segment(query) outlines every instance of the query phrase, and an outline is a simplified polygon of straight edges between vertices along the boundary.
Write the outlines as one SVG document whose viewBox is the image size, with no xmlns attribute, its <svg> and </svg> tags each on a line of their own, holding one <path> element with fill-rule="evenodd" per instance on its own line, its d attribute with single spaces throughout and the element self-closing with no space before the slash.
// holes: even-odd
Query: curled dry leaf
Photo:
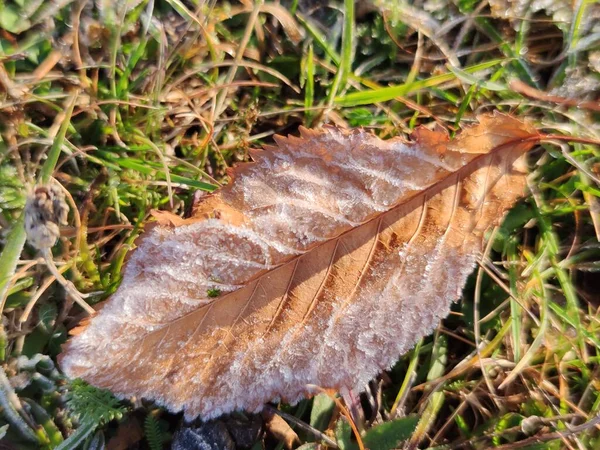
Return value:
<svg viewBox="0 0 600 450">
<path fill-rule="evenodd" d="M 284 419 L 273 412 L 265 409 L 262 414 L 264 420 L 266 429 L 277 439 L 284 444 L 285 448 L 289 450 L 293 448 L 294 444 L 300 442 L 298 435 Z"/>
<path fill-rule="evenodd" d="M 85 328 L 67 343 L 60 362 L 65 372 L 125 397 L 134 396 L 152 399 L 172 411 L 184 411 L 187 418 L 210 418 L 238 409 L 258 411 L 266 401 L 278 399 L 293 402 L 315 393 L 310 387 L 360 390 L 377 373 L 388 368 L 419 339 L 432 331 L 460 294 L 482 248 L 485 231 L 497 223 L 525 189 L 525 166 L 521 156 L 534 145 L 538 135 L 534 128 L 507 115 L 481 116 L 479 125 L 467 129 L 451 142 L 445 134 L 421 128 L 415 132 L 413 144 L 398 138 L 383 141 L 362 130 L 301 130 L 301 137 L 276 138 L 277 146 L 252 153 L 254 162 L 236 168 L 233 181 L 214 195 L 203 198 L 191 219 L 182 220 L 162 215 L 141 239 L 127 266 L 121 286 Z"/>
</svg>

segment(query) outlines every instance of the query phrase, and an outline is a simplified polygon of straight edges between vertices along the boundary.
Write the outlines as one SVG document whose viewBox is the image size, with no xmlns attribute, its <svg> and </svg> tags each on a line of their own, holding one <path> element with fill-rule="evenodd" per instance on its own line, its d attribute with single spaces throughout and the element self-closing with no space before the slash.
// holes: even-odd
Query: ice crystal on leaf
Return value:
<svg viewBox="0 0 600 450">
<path fill-rule="evenodd" d="M 456 300 L 481 251 L 485 231 L 496 224 L 524 190 L 525 174 L 522 156 L 532 146 L 537 134 L 532 127 L 511 117 L 499 114 L 480 117 L 480 124 L 467 129 L 451 142 L 445 133 L 417 129 L 411 144 L 399 138 L 383 141 L 362 130 L 301 130 L 301 137 L 276 138 L 276 146 L 252 152 L 254 162 L 236 167 L 232 183 L 202 200 L 189 220 L 160 213 L 141 239 L 126 268 L 122 285 L 91 321 L 68 342 L 60 361 L 65 372 L 123 397 L 135 396 L 152 399 L 172 411 L 184 411 L 186 416 L 209 418 L 238 409 L 256 411 L 273 398 L 293 402 L 314 393 L 308 386 L 359 390 L 377 373 L 388 368 L 421 337 L 430 333 Z"/>
</svg>

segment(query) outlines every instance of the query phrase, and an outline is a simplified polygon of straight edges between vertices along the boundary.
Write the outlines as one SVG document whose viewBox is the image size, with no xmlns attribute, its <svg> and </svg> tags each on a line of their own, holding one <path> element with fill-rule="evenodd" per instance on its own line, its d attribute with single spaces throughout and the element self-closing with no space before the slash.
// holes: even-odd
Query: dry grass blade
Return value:
<svg viewBox="0 0 600 450">
<path fill-rule="evenodd" d="M 533 128 L 507 115 L 481 116 L 479 125 L 468 129 L 452 142 L 444 133 L 420 129 L 414 133 L 415 143 L 409 145 L 399 138 L 383 141 L 363 131 L 302 130 L 302 138 L 276 138 L 278 146 L 252 154 L 255 161 L 233 171 L 234 182 L 201 201 L 190 220 L 163 213 L 141 240 L 126 269 L 122 286 L 82 332 L 69 341 L 61 361 L 66 374 L 115 391 L 119 395 L 152 398 L 173 411 L 184 410 L 187 417 L 213 417 L 236 409 L 259 410 L 265 402 L 278 397 L 291 402 L 313 393 L 306 384 L 315 384 L 327 388 L 360 390 L 378 372 L 389 367 L 421 337 L 430 333 L 458 296 L 481 251 L 485 233 L 524 192 L 525 180 L 522 156 L 534 144 L 537 134 Z M 100 338 L 108 333 L 113 337 L 109 342 Z"/>
<path fill-rule="evenodd" d="M 534 88 L 519 80 L 512 80 L 510 84 L 511 89 L 533 99 L 554 103 L 566 106 L 573 106 L 579 108 L 595 111 L 600 111 L 600 103 L 597 101 L 589 101 L 577 99 L 566 98 L 556 95 L 552 95 Z"/>
</svg>

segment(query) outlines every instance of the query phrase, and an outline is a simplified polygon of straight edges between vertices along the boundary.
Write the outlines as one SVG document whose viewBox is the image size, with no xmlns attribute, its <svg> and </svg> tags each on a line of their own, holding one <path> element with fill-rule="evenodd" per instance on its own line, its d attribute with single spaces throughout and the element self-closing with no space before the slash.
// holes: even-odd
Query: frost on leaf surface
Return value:
<svg viewBox="0 0 600 450">
<path fill-rule="evenodd" d="M 236 167 L 233 182 L 199 204 L 192 218 L 184 219 L 164 213 L 143 235 L 126 268 L 120 288 L 86 326 L 68 342 L 60 359 L 66 374 L 110 390 L 120 397 L 136 396 L 152 399 L 172 411 L 184 411 L 186 416 L 209 418 L 238 409 L 257 410 L 273 398 L 293 402 L 313 393 L 306 385 L 360 390 L 376 373 L 388 368 L 422 336 L 429 334 L 457 299 L 482 247 L 485 230 L 496 224 L 524 190 L 525 181 L 522 155 L 531 147 L 537 132 L 527 124 L 505 115 L 481 116 L 479 125 L 467 129 L 451 142 L 445 134 L 418 128 L 411 144 L 399 138 L 383 141 L 362 130 L 301 130 L 301 137 L 276 138 L 277 145 L 252 154 L 254 162 Z"/>
</svg>

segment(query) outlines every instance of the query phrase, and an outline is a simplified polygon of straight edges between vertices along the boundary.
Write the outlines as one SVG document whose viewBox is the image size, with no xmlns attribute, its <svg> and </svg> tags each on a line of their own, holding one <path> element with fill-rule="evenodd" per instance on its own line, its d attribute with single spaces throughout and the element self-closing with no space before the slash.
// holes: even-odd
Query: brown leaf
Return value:
<svg viewBox="0 0 600 450">
<path fill-rule="evenodd" d="M 265 426 L 269 433 L 278 440 L 282 442 L 288 450 L 293 448 L 293 445 L 300 442 L 298 435 L 296 433 L 284 419 L 270 410 L 264 410 L 261 415 L 265 421 Z"/>
<path fill-rule="evenodd" d="M 133 417 L 119 424 L 116 434 L 109 440 L 106 446 L 106 450 L 125 450 L 135 448 L 135 445 L 143 439 L 144 435 L 144 431 L 138 419 Z"/>
<path fill-rule="evenodd" d="M 200 202 L 194 218 L 183 221 L 167 220 L 148 229 L 127 265 L 121 286 L 83 332 L 68 341 L 60 363 L 67 374 L 111 390 L 121 397 L 137 396 L 151 399 L 173 411 L 183 410 L 187 418 L 210 418 L 238 409 L 258 411 L 266 401 L 280 399 L 293 402 L 314 393 L 309 384 L 325 388 L 361 390 L 374 375 L 390 366 L 417 341 L 432 331 L 460 294 L 482 248 L 485 231 L 500 221 L 504 213 L 524 191 L 525 179 L 521 156 L 533 145 L 538 135 L 534 128 L 504 114 L 482 117 L 480 125 L 469 128 L 452 141 L 439 132 L 417 131 L 417 143 L 408 144 L 399 138 L 383 141 L 361 130 L 347 131 L 330 128 L 321 131 L 301 130 L 302 137 L 276 138 L 278 145 L 252 154 L 256 162 L 236 168 L 233 182 Z"/>
</svg>

